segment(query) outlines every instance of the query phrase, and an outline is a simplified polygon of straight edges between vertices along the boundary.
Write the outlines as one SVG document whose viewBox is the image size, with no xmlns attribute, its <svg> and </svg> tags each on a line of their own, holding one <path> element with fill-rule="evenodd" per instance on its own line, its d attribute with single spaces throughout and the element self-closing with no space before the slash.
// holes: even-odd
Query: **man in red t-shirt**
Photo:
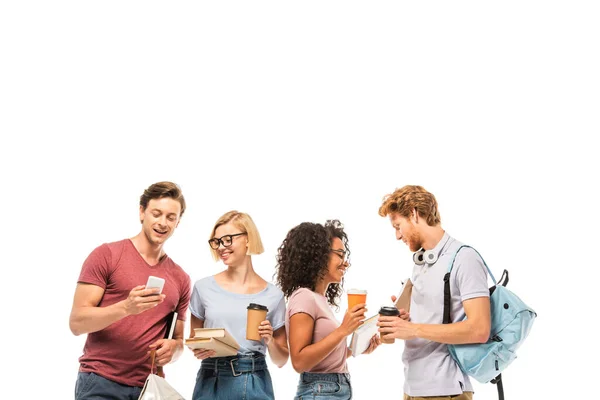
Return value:
<svg viewBox="0 0 600 400">
<path fill-rule="evenodd" d="M 163 245 L 176 229 L 185 210 L 185 201 L 180 189 L 176 184 L 169 182 L 160 182 L 147 187 L 140 199 L 140 217 L 142 229 L 135 237 L 112 243 L 106 243 L 93 250 L 84 263 L 79 277 L 70 318 L 70 329 L 75 335 L 88 334 L 83 353 L 79 360 L 80 366 L 75 392 L 75 400 L 104 398 L 137 400 L 146 379 L 150 372 L 150 351 L 155 350 L 156 364 L 159 368 L 177 359 L 183 350 L 184 323 L 190 299 L 191 283 L 190 276 L 164 253 Z M 158 289 L 146 289 L 145 285 L 150 275 L 165 279 L 161 295 Z M 169 319 L 175 311 L 178 315 L 172 339 L 164 339 Z"/>
</svg>

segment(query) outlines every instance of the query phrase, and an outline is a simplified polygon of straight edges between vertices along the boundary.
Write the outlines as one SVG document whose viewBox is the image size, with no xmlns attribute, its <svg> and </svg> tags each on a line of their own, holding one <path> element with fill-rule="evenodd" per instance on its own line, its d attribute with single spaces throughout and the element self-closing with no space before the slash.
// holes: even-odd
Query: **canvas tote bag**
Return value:
<svg viewBox="0 0 600 400">
<path fill-rule="evenodd" d="M 151 358 L 152 362 L 151 367 L 150 374 L 147 379 L 138 400 L 185 400 L 165 379 L 153 373 L 155 364 L 155 352 L 154 349 L 151 353 Z"/>
</svg>

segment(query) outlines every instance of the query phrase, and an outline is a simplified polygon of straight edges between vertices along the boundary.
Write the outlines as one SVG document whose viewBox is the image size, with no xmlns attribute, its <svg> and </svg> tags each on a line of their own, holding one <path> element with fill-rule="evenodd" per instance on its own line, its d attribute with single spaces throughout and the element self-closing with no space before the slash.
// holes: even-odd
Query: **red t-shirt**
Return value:
<svg viewBox="0 0 600 400">
<path fill-rule="evenodd" d="M 165 283 L 162 293 L 166 295 L 164 301 L 156 307 L 136 315 L 128 316 L 99 331 L 88 334 L 80 362 L 80 372 L 93 372 L 108 379 L 125 385 L 142 387 L 150 372 L 150 363 L 148 355 L 149 345 L 165 336 L 168 317 L 173 311 L 177 311 L 179 320 L 185 321 L 186 313 L 190 301 L 191 283 L 189 275 L 166 255 L 157 265 L 150 266 L 142 257 L 129 239 L 120 241 L 101 245 L 92 252 L 84 262 L 78 282 L 93 284 L 104 289 L 104 294 L 98 306 L 105 307 L 126 299 L 134 286 L 145 285 L 149 275 L 165 278 Z"/>
</svg>

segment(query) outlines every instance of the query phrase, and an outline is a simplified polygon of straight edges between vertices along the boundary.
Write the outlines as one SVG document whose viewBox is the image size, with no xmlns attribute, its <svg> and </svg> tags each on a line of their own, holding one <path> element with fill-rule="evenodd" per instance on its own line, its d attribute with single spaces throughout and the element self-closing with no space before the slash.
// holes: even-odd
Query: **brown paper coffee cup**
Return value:
<svg viewBox="0 0 600 400">
<path fill-rule="evenodd" d="M 246 339 L 251 340 L 260 341 L 261 339 L 258 328 L 261 322 L 265 320 L 267 315 L 268 309 L 267 307 L 259 304 L 254 303 L 250 303 L 247 308 L 247 316 Z"/>
</svg>

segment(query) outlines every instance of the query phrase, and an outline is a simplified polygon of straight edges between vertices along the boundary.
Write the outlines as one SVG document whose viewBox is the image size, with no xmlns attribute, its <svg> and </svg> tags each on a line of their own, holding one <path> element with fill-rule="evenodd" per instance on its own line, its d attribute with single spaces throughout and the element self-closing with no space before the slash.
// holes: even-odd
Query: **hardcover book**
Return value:
<svg viewBox="0 0 600 400">
<path fill-rule="evenodd" d="M 225 328 L 196 328 L 194 331 L 194 337 L 185 340 L 185 345 L 191 349 L 209 349 L 217 351 L 216 357 L 231 356 L 236 355 L 240 347 L 235 339 Z"/>
</svg>

